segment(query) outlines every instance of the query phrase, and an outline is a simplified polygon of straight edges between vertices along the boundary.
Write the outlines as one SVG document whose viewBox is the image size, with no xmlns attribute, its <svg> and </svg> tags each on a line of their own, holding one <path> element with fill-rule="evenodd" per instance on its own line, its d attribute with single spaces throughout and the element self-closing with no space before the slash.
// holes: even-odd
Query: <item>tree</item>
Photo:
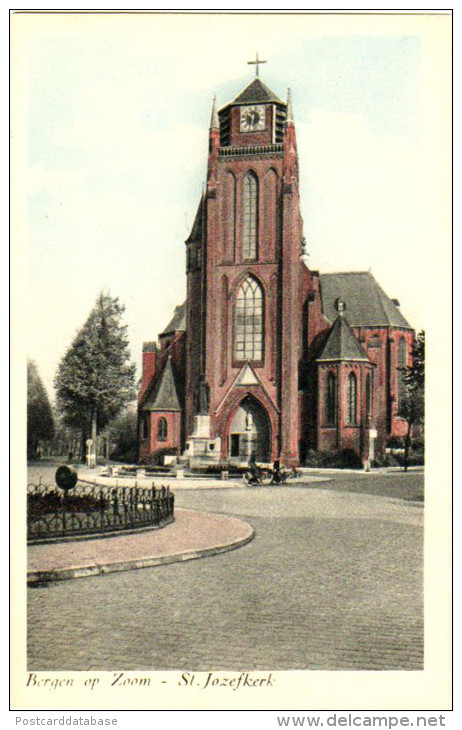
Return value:
<svg viewBox="0 0 462 730">
<path fill-rule="evenodd" d="M 422 330 L 417 336 L 413 347 L 412 358 L 412 365 L 406 369 L 405 382 L 405 395 L 398 409 L 398 415 L 406 420 L 408 425 L 405 442 L 404 465 L 405 472 L 408 468 L 409 452 L 411 442 L 413 425 L 424 424 L 425 408 L 425 332 Z"/>
<path fill-rule="evenodd" d="M 130 357 L 126 325 L 121 323 L 124 308 L 117 298 L 113 298 L 107 293 L 101 292 L 88 318 L 59 365 L 55 380 L 58 405 L 66 425 L 79 429 L 82 437 L 82 456 L 85 456 L 85 440 L 91 437 L 95 442 L 97 433 L 109 423 L 135 395 L 134 383 L 135 375 L 135 366 L 129 363 Z"/>
<path fill-rule="evenodd" d="M 48 441 L 52 439 L 54 434 L 54 422 L 51 408 L 47 393 L 44 387 L 36 365 L 34 361 L 28 360 L 27 367 L 27 450 L 28 458 L 32 458 L 36 457 L 40 441 Z"/>
<path fill-rule="evenodd" d="M 122 411 L 108 428 L 108 433 L 111 443 L 116 444 L 111 456 L 112 459 L 133 463 L 137 458 L 138 436 L 138 417 L 136 405 L 130 404 L 126 409 Z"/>
</svg>

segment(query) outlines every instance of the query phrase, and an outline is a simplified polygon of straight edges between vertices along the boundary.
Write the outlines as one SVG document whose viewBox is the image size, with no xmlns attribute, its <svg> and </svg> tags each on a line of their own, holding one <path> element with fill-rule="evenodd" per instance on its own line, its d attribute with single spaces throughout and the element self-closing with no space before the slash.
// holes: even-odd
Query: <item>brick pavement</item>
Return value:
<svg viewBox="0 0 462 730">
<path fill-rule="evenodd" d="M 176 496 L 179 507 L 238 516 L 256 528 L 255 539 L 241 548 L 209 559 L 166 565 L 154 570 L 130 571 L 76 581 L 65 581 L 29 591 L 29 670 L 52 670 L 205 670 L 294 669 L 417 670 L 423 668 L 423 504 L 393 497 L 346 493 L 304 486 L 283 488 L 183 491 Z M 404 474 L 393 481 L 393 493 L 402 485 L 404 493 L 408 479 Z M 389 479 L 377 477 L 377 488 L 389 489 Z"/>
</svg>

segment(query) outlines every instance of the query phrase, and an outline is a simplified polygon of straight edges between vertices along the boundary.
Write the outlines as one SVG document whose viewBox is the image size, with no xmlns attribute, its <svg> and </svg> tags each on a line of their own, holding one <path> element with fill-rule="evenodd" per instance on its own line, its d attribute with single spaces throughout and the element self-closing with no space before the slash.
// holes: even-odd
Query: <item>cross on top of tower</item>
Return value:
<svg viewBox="0 0 462 730">
<path fill-rule="evenodd" d="M 258 51 L 256 54 L 256 60 L 246 62 L 250 65 L 256 65 L 256 77 L 259 77 L 259 65 L 268 62 L 265 60 L 260 60 L 258 56 Z"/>
</svg>

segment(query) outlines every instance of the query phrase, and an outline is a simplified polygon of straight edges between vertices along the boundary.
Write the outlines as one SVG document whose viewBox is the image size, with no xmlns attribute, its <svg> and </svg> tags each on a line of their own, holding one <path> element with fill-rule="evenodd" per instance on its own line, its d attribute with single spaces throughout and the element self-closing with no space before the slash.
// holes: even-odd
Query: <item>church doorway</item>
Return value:
<svg viewBox="0 0 462 730">
<path fill-rule="evenodd" d="M 233 461 L 248 462 L 252 452 L 255 452 L 256 461 L 267 463 L 270 459 L 270 426 L 268 417 L 265 410 L 256 400 L 248 396 L 241 403 L 231 422 L 229 440 L 229 456 Z"/>
</svg>

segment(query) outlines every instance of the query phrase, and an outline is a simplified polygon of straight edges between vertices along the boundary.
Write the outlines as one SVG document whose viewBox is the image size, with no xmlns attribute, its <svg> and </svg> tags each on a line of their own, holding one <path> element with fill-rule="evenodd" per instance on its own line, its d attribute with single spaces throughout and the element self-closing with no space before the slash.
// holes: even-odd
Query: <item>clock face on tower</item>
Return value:
<svg viewBox="0 0 462 730">
<path fill-rule="evenodd" d="M 261 131 L 265 129 L 265 107 L 260 105 L 258 106 L 248 106 L 241 108 L 240 117 L 240 132 L 248 132 Z"/>
</svg>

